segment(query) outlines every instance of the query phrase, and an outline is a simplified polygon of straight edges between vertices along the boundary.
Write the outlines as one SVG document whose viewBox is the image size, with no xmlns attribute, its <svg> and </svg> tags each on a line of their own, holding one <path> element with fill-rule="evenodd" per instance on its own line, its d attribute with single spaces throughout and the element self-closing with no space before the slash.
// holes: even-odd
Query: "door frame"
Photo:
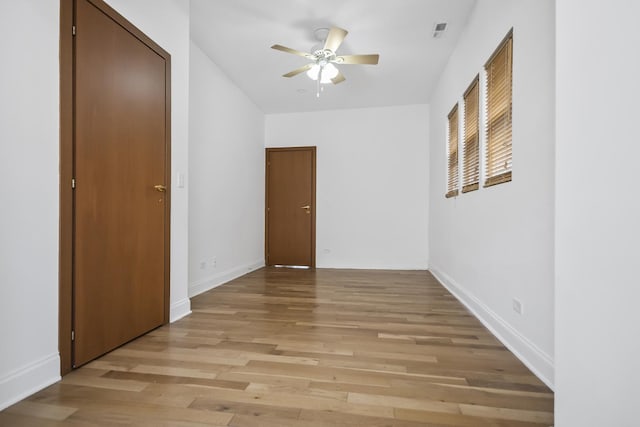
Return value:
<svg viewBox="0 0 640 427">
<path fill-rule="evenodd" d="M 281 147 L 265 148 L 265 247 L 264 251 L 265 265 L 269 266 L 268 252 L 269 246 L 269 217 L 268 213 L 269 189 L 269 152 L 295 151 L 310 151 L 312 156 L 312 178 L 311 201 L 311 263 L 310 268 L 315 268 L 316 264 L 316 156 L 317 151 L 316 146 L 302 146 L 298 147 Z"/>
<path fill-rule="evenodd" d="M 73 28 L 75 21 L 75 0 L 60 0 L 60 176 L 59 191 L 60 195 L 59 212 L 59 333 L 58 337 L 60 358 L 60 371 L 62 376 L 73 370 L 73 345 L 72 340 L 73 320 L 73 271 L 74 203 L 72 181 L 74 174 L 74 122 L 75 118 L 74 93 L 74 49 Z M 102 0 L 86 0 L 96 7 L 151 49 L 165 60 L 165 183 L 166 187 L 164 257 L 164 324 L 169 323 L 170 279 L 170 248 L 171 154 L 171 58 L 169 54 L 130 22 Z"/>
</svg>

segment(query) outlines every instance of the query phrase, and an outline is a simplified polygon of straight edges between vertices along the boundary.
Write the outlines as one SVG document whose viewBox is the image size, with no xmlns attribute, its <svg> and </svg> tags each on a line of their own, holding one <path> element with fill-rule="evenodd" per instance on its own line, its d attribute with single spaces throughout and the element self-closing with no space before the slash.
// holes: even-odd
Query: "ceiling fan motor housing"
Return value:
<svg viewBox="0 0 640 427">
<path fill-rule="evenodd" d="M 312 53 L 314 62 L 319 65 L 323 66 L 330 62 L 336 62 L 336 54 L 332 51 L 328 49 L 319 49 Z"/>
</svg>

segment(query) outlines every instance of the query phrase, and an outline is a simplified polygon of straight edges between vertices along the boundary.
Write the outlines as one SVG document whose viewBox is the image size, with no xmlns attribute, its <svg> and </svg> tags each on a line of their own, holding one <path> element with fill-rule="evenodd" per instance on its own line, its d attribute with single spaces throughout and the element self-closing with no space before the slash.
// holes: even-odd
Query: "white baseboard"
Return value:
<svg viewBox="0 0 640 427">
<path fill-rule="evenodd" d="M 429 267 L 428 261 L 406 264 L 398 263 L 388 264 L 380 263 L 370 264 L 359 262 L 344 262 L 336 260 L 332 258 L 327 258 L 320 256 L 316 261 L 316 268 L 321 269 L 343 269 L 366 270 L 382 270 L 417 271 L 426 271 Z"/>
<path fill-rule="evenodd" d="M 37 392 L 60 380 L 60 360 L 58 352 L 31 363 L 30 363 L 11 372 L 0 379 L 0 411 Z"/>
<path fill-rule="evenodd" d="M 189 285 L 189 297 L 193 297 L 214 288 L 230 281 L 243 275 L 263 267 L 265 264 L 263 259 L 252 263 L 243 265 L 197 281 Z"/>
<path fill-rule="evenodd" d="M 360 264 L 351 264 L 331 263 L 319 262 L 315 265 L 317 269 L 334 269 L 357 270 L 378 270 L 401 271 L 428 271 L 428 265 L 392 265 L 378 264 L 374 265 Z"/>
<path fill-rule="evenodd" d="M 172 323 L 190 314 L 191 314 L 190 301 L 189 297 L 183 299 L 171 304 L 170 309 L 170 323 Z"/>
<path fill-rule="evenodd" d="M 463 287 L 446 274 L 432 264 L 430 271 L 443 286 L 447 289 L 479 319 L 481 323 L 517 357 L 543 382 L 554 391 L 554 362 L 552 357 L 538 347 L 514 328 L 506 321 Z"/>
</svg>

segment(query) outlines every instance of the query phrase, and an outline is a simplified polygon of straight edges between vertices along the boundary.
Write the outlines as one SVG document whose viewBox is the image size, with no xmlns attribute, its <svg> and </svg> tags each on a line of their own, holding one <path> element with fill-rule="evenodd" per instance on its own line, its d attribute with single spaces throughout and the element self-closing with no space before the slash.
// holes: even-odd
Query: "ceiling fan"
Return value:
<svg viewBox="0 0 640 427">
<path fill-rule="evenodd" d="M 313 53 L 307 53 L 276 44 L 270 48 L 304 57 L 311 62 L 282 76 L 289 78 L 305 72 L 313 80 L 317 80 L 317 96 L 320 97 L 321 84 L 331 83 L 336 84 L 340 83 L 346 79 L 334 64 L 343 64 L 347 65 L 356 64 L 369 64 L 374 65 L 378 64 L 379 54 L 351 55 L 337 55 L 336 52 L 339 47 L 348 33 L 346 30 L 336 27 L 331 27 L 323 38 L 324 42 L 324 46 L 319 49 L 312 49 Z M 322 29 L 318 29 L 316 33 L 317 36 Z"/>
</svg>

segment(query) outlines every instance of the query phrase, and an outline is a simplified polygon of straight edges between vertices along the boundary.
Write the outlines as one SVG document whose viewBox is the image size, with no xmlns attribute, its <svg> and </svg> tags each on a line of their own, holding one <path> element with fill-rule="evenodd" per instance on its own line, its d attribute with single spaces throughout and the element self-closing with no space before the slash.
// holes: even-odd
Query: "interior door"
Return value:
<svg viewBox="0 0 640 427">
<path fill-rule="evenodd" d="M 316 147 L 297 147 L 293 148 L 266 148 L 266 265 L 301 266 L 315 267 L 315 181 Z"/>
<path fill-rule="evenodd" d="M 79 366 L 166 322 L 167 293 L 168 231 L 168 139 L 166 122 L 168 118 L 167 77 L 170 63 L 155 51 L 89 0 L 78 0 L 76 4 L 75 73 L 74 97 L 75 101 L 75 166 L 73 262 L 73 301 L 74 319 L 73 366 Z"/>
</svg>

